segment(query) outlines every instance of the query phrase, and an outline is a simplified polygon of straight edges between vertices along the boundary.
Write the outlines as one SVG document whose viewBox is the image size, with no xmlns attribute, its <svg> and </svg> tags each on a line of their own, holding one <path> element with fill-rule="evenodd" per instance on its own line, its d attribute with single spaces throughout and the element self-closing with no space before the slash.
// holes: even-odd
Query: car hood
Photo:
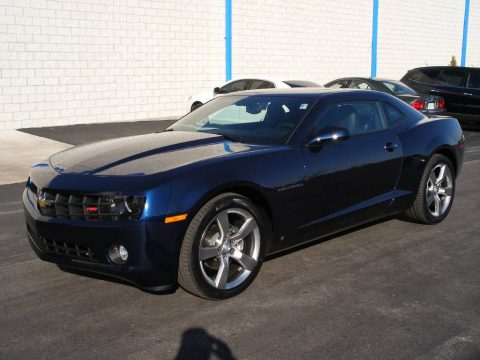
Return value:
<svg viewBox="0 0 480 360">
<path fill-rule="evenodd" d="M 106 176 L 113 175 L 126 175 L 135 176 L 146 175 L 163 172 L 205 160 L 232 155 L 237 153 L 261 149 L 262 146 L 249 145 L 227 141 L 223 136 L 205 133 L 173 131 L 108 140 L 84 145 L 65 150 L 51 156 L 49 160 L 50 164 L 57 173 Z"/>
</svg>

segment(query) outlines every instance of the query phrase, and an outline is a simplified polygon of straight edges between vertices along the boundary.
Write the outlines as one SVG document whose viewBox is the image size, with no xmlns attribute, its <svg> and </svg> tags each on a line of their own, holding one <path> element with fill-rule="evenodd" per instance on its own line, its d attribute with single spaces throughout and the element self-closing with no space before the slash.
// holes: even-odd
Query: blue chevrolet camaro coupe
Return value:
<svg viewBox="0 0 480 360">
<path fill-rule="evenodd" d="M 450 117 L 427 117 L 393 96 L 379 92 L 355 90 L 311 89 L 264 90 L 243 92 L 220 96 L 182 118 L 163 132 L 91 143 L 60 152 L 33 166 L 23 196 L 29 242 L 40 258 L 57 264 L 60 268 L 111 276 L 150 291 L 169 290 L 179 285 L 193 294 L 210 299 L 228 298 L 242 292 L 255 278 L 265 256 L 377 219 L 402 214 L 414 221 L 429 224 L 438 223 L 446 217 L 453 203 L 456 179 L 461 169 L 464 147 L 464 136 L 457 120 Z"/>
</svg>

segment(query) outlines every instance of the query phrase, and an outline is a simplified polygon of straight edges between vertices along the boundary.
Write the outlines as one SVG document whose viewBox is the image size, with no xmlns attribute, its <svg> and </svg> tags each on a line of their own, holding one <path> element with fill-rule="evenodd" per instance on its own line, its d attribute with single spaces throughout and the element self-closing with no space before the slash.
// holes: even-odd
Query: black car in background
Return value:
<svg viewBox="0 0 480 360">
<path fill-rule="evenodd" d="M 442 67 L 424 67 L 411 70 L 401 79 L 402 82 L 423 94 L 429 94 L 442 96 L 445 100 L 449 112 L 455 113 L 475 115 L 471 119 L 480 122 L 480 68 L 457 67 L 446 66 Z"/>
<path fill-rule="evenodd" d="M 399 81 L 376 78 L 351 77 L 334 80 L 324 85 L 326 88 L 344 88 L 379 91 L 393 95 L 412 106 L 412 107 L 426 115 L 438 115 L 446 111 L 444 99 L 440 96 L 432 95 L 423 95 L 419 94 L 413 89 Z"/>
</svg>

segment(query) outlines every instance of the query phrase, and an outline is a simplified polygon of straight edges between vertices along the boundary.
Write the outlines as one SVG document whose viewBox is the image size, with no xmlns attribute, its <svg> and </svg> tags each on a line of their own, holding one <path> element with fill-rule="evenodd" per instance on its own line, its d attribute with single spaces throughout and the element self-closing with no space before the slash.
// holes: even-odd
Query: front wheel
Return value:
<svg viewBox="0 0 480 360">
<path fill-rule="evenodd" d="M 182 245 L 179 262 L 179 283 L 187 291 L 201 297 L 211 299 L 222 299 L 234 296 L 248 287 L 258 273 L 263 260 L 265 248 L 265 240 L 269 233 L 269 222 L 265 214 L 247 198 L 233 193 L 225 193 L 214 198 L 205 204 L 197 213 L 192 220 L 186 232 Z"/>
<path fill-rule="evenodd" d="M 427 224 L 433 224 L 442 221 L 448 214 L 453 203 L 455 188 L 455 177 L 452 162 L 446 157 L 439 154 L 434 154 L 427 164 L 423 174 L 415 201 L 411 208 L 406 211 L 406 216 L 415 221 Z"/>
</svg>

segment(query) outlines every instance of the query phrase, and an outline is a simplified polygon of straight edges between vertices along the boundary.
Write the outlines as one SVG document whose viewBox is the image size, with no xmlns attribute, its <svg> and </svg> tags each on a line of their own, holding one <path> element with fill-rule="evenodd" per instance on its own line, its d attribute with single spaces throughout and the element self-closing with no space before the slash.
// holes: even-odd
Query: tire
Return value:
<svg viewBox="0 0 480 360">
<path fill-rule="evenodd" d="M 179 261 L 178 280 L 181 287 L 185 290 L 200 297 L 213 300 L 225 299 L 237 295 L 248 287 L 257 275 L 262 264 L 265 252 L 265 244 L 270 232 L 270 222 L 267 215 L 247 198 L 236 193 L 224 193 L 208 201 L 194 216 L 188 227 L 182 243 Z"/>
<path fill-rule="evenodd" d="M 455 190 L 455 175 L 452 162 L 445 156 L 438 154 L 434 154 L 430 159 L 427 164 L 421 179 L 419 187 L 414 204 L 405 213 L 407 218 L 416 222 L 427 224 L 435 224 L 440 222 L 446 218 L 450 210 L 453 203 Z"/>
<path fill-rule="evenodd" d="M 191 111 L 193 111 L 202 106 L 203 104 L 201 102 L 198 102 L 194 103 L 191 107 Z"/>
</svg>

